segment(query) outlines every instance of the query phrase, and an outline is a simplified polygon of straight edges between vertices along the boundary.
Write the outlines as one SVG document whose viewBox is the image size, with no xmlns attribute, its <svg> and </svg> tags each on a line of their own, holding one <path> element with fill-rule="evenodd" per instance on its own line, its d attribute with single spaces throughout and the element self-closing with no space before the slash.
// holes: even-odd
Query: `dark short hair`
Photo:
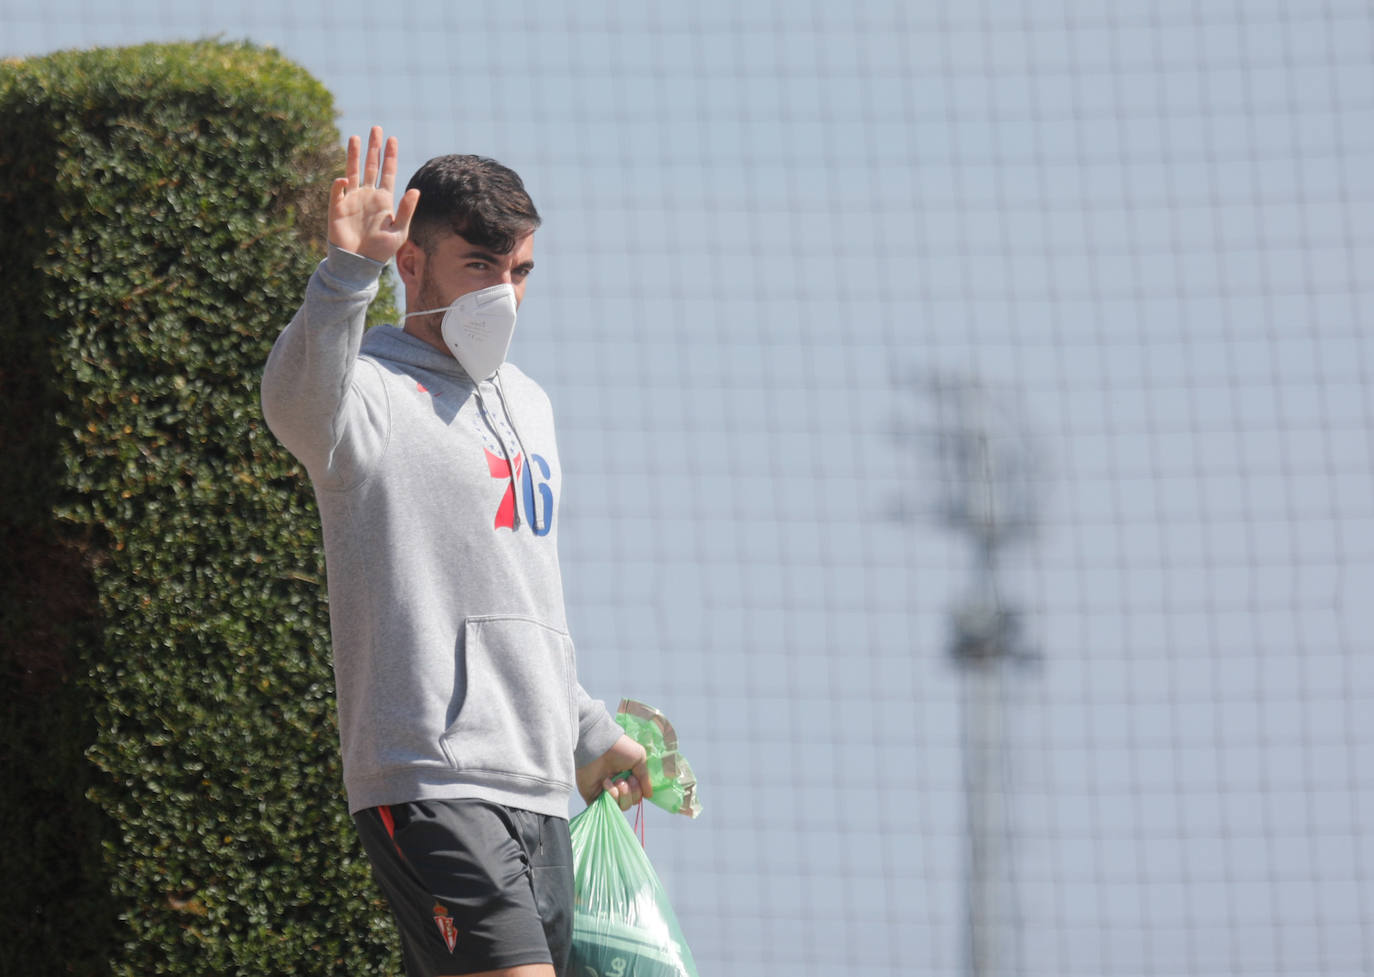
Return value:
<svg viewBox="0 0 1374 977">
<path fill-rule="evenodd" d="M 480 156 L 452 154 L 431 159 L 419 168 L 409 181 L 407 188 L 419 188 L 420 196 L 408 236 L 428 254 L 438 235 L 449 230 L 473 244 L 503 255 L 512 250 L 519 239 L 532 232 L 540 225 L 541 219 L 521 179 L 514 171 L 494 160 Z"/>
</svg>

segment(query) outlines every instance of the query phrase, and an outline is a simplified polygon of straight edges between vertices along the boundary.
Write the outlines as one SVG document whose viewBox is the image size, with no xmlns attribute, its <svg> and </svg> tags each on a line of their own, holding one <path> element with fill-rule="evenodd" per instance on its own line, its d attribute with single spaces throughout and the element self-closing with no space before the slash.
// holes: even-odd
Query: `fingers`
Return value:
<svg viewBox="0 0 1374 977">
<path fill-rule="evenodd" d="M 633 805 L 631 799 L 631 789 L 627 781 L 613 782 L 607 780 L 603 785 L 605 792 L 611 796 L 622 811 L 627 810 Z"/>
<path fill-rule="evenodd" d="M 352 190 L 362 187 L 372 188 L 379 186 L 384 189 L 394 189 L 399 156 L 397 139 L 393 136 L 384 140 L 382 127 L 374 125 L 370 130 L 366 156 L 362 157 L 361 140 L 356 134 L 350 137 L 347 144 L 346 171 L 347 189 Z"/>
<path fill-rule="evenodd" d="M 380 187 L 388 191 L 394 190 L 395 182 L 398 166 L 398 141 L 395 137 L 391 137 L 386 140 L 382 163 Z"/>
<path fill-rule="evenodd" d="M 577 779 L 579 792 L 590 805 L 601 791 L 609 794 L 622 810 L 627 810 L 645 798 L 653 795 L 645 748 L 627 735 L 623 735 L 611 748 L 597 760 L 578 769 Z M 403 216 L 408 221 L 419 198 L 418 190 L 407 191 L 395 218 L 399 224 Z"/>
<path fill-rule="evenodd" d="M 603 783 L 603 789 L 615 799 L 621 811 L 628 810 L 640 801 L 645 795 L 641 788 L 641 782 L 636 776 L 632 775 L 626 779 L 618 780 L 606 779 Z"/>
<path fill-rule="evenodd" d="M 359 185 L 359 167 L 361 147 L 360 137 L 354 135 L 349 138 L 347 146 L 345 186 L 346 190 L 355 190 Z"/>
<path fill-rule="evenodd" d="M 412 188 L 404 194 L 395 212 L 393 220 L 393 227 L 399 232 L 408 232 L 408 227 L 413 216 L 421 194 L 418 189 Z"/>
<path fill-rule="evenodd" d="M 383 132 L 381 126 L 372 126 L 370 133 L 363 174 L 363 186 L 370 188 L 376 187 L 381 163 L 383 139 Z"/>
</svg>

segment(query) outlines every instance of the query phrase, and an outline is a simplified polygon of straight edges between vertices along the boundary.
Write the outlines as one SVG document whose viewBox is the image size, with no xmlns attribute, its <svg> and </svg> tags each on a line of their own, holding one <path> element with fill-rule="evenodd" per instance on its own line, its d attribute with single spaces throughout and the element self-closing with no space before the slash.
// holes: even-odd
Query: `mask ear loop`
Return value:
<svg viewBox="0 0 1374 977">
<path fill-rule="evenodd" d="M 437 309 L 425 310 L 404 314 L 399 318 L 403 323 L 407 318 L 436 314 L 446 313 L 450 307 L 446 307 Z"/>
</svg>

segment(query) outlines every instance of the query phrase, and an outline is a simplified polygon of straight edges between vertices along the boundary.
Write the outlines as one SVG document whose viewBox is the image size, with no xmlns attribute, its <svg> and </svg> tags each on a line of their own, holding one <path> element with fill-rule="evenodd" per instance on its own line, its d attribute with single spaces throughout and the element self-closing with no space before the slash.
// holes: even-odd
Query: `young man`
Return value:
<svg viewBox="0 0 1374 977">
<path fill-rule="evenodd" d="M 373 127 L 364 160 L 356 135 L 348 143 L 346 173 L 330 190 L 328 256 L 312 276 L 303 305 L 274 345 L 263 378 L 263 408 L 271 429 L 307 469 L 316 492 L 324 533 L 345 788 L 365 849 L 400 925 L 406 970 L 411 977 L 487 973 L 543 977 L 564 972 L 571 936 L 572 882 L 566 806 L 575 787 L 588 802 L 604 789 L 627 808 L 648 785 L 644 752 L 577 683 L 573 645 L 568 635 L 556 547 L 561 477 L 549 400 L 536 384 L 503 358 L 533 260 L 533 234 L 541 221 L 518 176 L 494 161 L 470 156 L 439 157 L 419 169 L 398 206 L 394 198 L 397 144 Z M 386 262 L 394 258 L 406 290 L 405 327 L 364 330 L 364 316 Z"/>
</svg>

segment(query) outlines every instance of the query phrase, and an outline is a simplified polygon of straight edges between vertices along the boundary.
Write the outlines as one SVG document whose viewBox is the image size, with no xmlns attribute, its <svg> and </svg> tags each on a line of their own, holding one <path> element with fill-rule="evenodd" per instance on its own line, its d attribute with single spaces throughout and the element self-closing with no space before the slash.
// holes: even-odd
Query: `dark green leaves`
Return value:
<svg viewBox="0 0 1374 977">
<path fill-rule="evenodd" d="M 211 42 L 75 52 L 0 65 L 0 251 L 8 283 L 0 297 L 0 533 L 8 558 L 0 571 L 1 827 L 14 840 L 0 855 L 0 875 L 25 882 L 0 894 L 0 973 L 46 973 L 59 959 L 77 974 L 385 973 L 396 970 L 387 920 L 359 855 L 341 794 L 318 517 L 304 475 L 266 430 L 258 404 L 258 379 L 272 342 L 293 313 L 324 244 L 321 202 L 342 162 L 329 94 L 310 76 L 269 49 Z"/>
</svg>

